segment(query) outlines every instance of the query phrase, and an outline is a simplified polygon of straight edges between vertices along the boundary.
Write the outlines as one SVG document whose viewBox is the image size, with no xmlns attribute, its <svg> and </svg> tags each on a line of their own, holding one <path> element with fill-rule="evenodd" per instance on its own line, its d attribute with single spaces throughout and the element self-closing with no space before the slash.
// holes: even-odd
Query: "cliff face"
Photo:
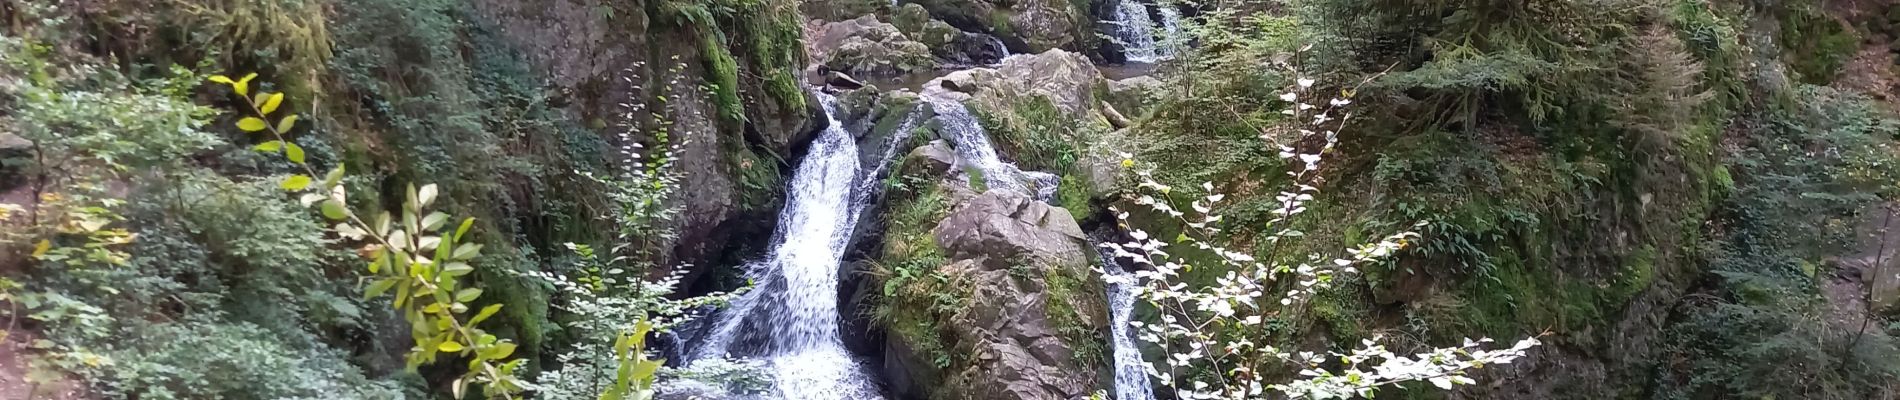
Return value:
<svg viewBox="0 0 1900 400">
<path fill-rule="evenodd" d="M 689 275 L 689 282 L 707 267 L 741 258 L 725 256 L 738 238 L 769 234 L 781 190 L 782 174 L 823 122 L 817 103 L 798 84 L 797 73 L 805 69 L 798 15 L 792 3 L 766 2 L 718 16 L 684 2 L 503 1 L 487 0 L 476 3 L 478 15 L 493 20 L 502 37 L 548 76 L 552 89 L 571 97 L 570 111 L 580 119 L 609 127 L 604 134 L 631 124 L 635 140 L 649 140 L 656 135 L 669 135 L 682 146 L 677 156 L 684 178 L 679 201 L 684 208 L 676 221 L 671 263 L 702 266 Z M 654 109 L 630 109 L 630 104 L 642 104 Z"/>
</svg>

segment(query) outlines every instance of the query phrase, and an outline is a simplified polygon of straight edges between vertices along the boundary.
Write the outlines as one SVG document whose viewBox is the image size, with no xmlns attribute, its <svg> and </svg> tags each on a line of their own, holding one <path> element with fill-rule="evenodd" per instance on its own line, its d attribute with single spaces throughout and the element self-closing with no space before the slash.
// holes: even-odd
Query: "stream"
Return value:
<svg viewBox="0 0 1900 400">
<path fill-rule="evenodd" d="M 687 362 L 718 358 L 744 358 L 763 361 L 770 388 L 763 397 L 787 399 L 838 400 L 882 399 L 884 395 L 866 361 L 848 351 L 841 334 L 840 286 L 845 252 L 866 211 L 878 202 L 884 175 L 902 151 L 911 127 L 921 123 L 914 112 L 886 143 L 864 145 L 880 147 L 876 158 L 862 157 L 852 128 L 839 121 L 837 99 L 817 90 L 828 123 L 799 162 L 786 187 L 787 198 L 765 259 L 744 266 L 755 287 L 703 321 L 703 331 L 683 355 Z M 926 95 L 923 99 L 935 113 L 939 131 L 953 146 L 962 163 L 956 176 L 966 181 L 981 180 L 988 189 L 1015 191 L 1047 203 L 1054 198 L 1060 178 L 1043 171 L 1024 171 L 1003 160 L 974 116 L 961 102 Z M 1173 13 L 1165 7 L 1154 14 L 1140 1 L 1124 0 L 1118 7 L 1113 36 L 1127 44 L 1128 65 L 1101 68 L 1112 78 L 1139 76 L 1152 71 L 1154 63 L 1174 55 L 1164 38 L 1175 29 Z M 1133 288 L 1110 285 L 1103 287 L 1110 306 L 1114 378 L 1113 397 L 1120 400 L 1152 400 L 1153 394 L 1128 325 L 1136 299 Z M 898 78 L 896 86 L 917 90 L 927 81 L 952 71 Z M 1104 272 L 1126 274 L 1114 259 L 1104 256 Z"/>
</svg>

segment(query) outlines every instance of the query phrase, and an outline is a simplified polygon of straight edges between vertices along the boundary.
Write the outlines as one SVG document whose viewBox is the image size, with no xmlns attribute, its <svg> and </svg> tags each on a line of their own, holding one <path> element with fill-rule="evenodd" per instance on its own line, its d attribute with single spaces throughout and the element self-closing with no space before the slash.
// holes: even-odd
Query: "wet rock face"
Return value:
<svg viewBox="0 0 1900 400">
<path fill-rule="evenodd" d="M 825 23 L 819 22 L 808 41 L 809 52 L 819 64 L 832 71 L 839 71 L 855 76 L 892 76 L 925 71 L 935 67 L 935 61 L 928 46 L 908 38 L 892 24 L 881 22 L 874 16 L 868 15 L 849 20 Z"/>
<path fill-rule="evenodd" d="M 740 207 L 741 187 L 735 166 L 745 163 L 733 149 L 760 149 L 786 159 L 795 159 L 797 149 L 809 142 L 824 120 L 816 100 L 807 95 L 802 108 L 766 94 L 762 78 L 741 82 L 746 119 L 744 125 L 718 122 L 718 106 L 700 85 L 706 73 L 701 29 L 654 22 L 643 12 L 621 12 L 611 19 L 599 10 L 639 6 L 600 0 L 477 0 L 470 3 L 477 17 L 494 22 L 496 30 L 537 70 L 545 73 L 552 90 L 563 94 L 558 104 L 578 121 L 601 121 L 600 126 L 616 127 L 631 122 L 646 132 L 657 131 L 657 120 L 669 121 L 675 139 L 685 144 L 678 155 L 684 173 L 680 195 L 681 217 L 676 220 L 679 235 L 672 245 L 670 265 L 697 265 L 686 279 L 688 285 L 720 262 L 715 262 L 752 235 L 769 235 L 773 218 Z M 767 65 L 778 61 L 752 59 L 753 52 L 734 51 L 741 77 L 768 76 L 760 67 L 804 70 L 803 59 L 787 60 L 786 65 Z M 653 100 L 661 95 L 669 100 L 655 110 L 661 118 L 631 117 L 621 104 L 663 104 Z M 597 133 L 610 138 L 614 127 Z"/>
</svg>

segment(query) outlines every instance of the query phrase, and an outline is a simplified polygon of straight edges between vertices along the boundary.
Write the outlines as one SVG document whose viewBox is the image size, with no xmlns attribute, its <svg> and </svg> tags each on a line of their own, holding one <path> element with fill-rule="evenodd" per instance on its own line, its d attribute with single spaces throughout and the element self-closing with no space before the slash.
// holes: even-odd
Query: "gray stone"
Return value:
<svg viewBox="0 0 1900 400">
<path fill-rule="evenodd" d="M 867 15 L 853 19 L 827 23 L 814 20 L 807 42 L 808 53 L 821 64 L 831 70 L 844 72 L 856 76 L 891 76 L 930 70 L 935 67 L 935 60 L 931 55 L 929 47 L 908 38 L 892 24 L 881 22 L 874 16 Z"/>
<path fill-rule="evenodd" d="M 1057 265 L 1088 265 L 1091 259 L 1084 253 L 1085 237 L 1079 226 L 1067 210 L 1047 205 L 1022 195 L 1001 191 L 990 191 L 979 195 L 953 211 L 934 231 L 935 240 L 954 259 L 980 259 L 987 268 L 1004 269 L 1025 261 Z"/>
<path fill-rule="evenodd" d="M 934 140 L 926 144 L 913 149 L 906 157 L 904 174 L 911 176 L 924 176 L 939 177 L 948 176 L 950 170 L 959 163 L 959 158 L 946 142 L 942 140 Z"/>
</svg>

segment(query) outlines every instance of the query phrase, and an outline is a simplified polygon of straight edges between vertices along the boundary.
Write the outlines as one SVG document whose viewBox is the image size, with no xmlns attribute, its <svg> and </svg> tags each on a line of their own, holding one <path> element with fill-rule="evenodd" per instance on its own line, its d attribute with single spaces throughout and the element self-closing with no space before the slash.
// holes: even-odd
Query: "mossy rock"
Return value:
<svg viewBox="0 0 1900 400">
<path fill-rule="evenodd" d="M 892 24 L 881 22 L 871 15 L 850 20 L 823 24 L 813 36 L 809 45 L 817 59 L 827 68 L 856 76 L 892 76 L 925 71 L 933 69 L 936 61 L 927 45 L 910 39 Z"/>
<path fill-rule="evenodd" d="M 1073 50 L 1092 49 L 1094 24 L 1085 3 L 1078 7 L 1076 2 L 1061 0 L 1024 0 L 1007 2 L 982 0 L 922 0 L 917 2 L 933 16 L 960 30 L 994 35 L 1008 45 L 1010 51 L 1017 53 L 1038 53 L 1057 48 Z"/>
</svg>

